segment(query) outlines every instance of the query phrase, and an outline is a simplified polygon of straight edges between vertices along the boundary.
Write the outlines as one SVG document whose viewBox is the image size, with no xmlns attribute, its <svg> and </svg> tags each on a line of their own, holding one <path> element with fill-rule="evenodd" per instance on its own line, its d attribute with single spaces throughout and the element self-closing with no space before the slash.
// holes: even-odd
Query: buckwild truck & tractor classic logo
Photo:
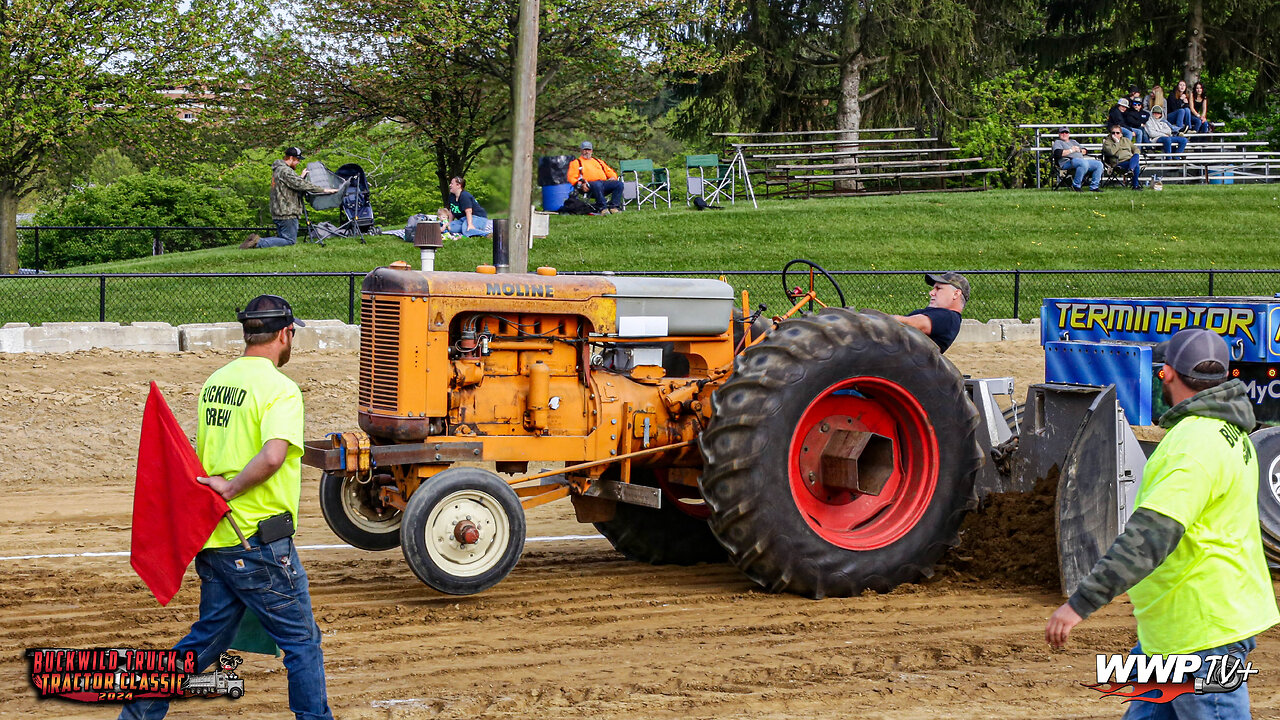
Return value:
<svg viewBox="0 0 1280 720">
<path fill-rule="evenodd" d="M 59 698 L 82 702 L 129 702 L 148 698 L 161 699 L 226 696 L 236 700 L 244 694 L 244 682 L 235 671 L 244 658 L 228 653 L 222 653 L 214 670 L 197 674 L 195 653 L 190 651 L 101 648 L 94 649 L 38 648 L 27 650 L 26 656 L 30 663 L 30 678 L 39 698 Z"/>
</svg>

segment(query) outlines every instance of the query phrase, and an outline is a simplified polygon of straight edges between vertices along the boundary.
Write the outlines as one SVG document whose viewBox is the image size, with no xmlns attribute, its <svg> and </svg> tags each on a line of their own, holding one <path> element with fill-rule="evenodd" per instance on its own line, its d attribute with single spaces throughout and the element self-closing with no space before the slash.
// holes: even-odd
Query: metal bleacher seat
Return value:
<svg viewBox="0 0 1280 720">
<path fill-rule="evenodd" d="M 685 166 L 687 175 L 686 186 L 686 205 L 690 205 L 692 197 L 701 195 L 707 203 L 712 204 L 719 200 L 733 201 L 733 175 L 729 165 L 721 163 L 717 154 L 686 156 Z"/>
<path fill-rule="evenodd" d="M 669 173 L 667 168 L 654 166 L 652 160 L 646 159 L 621 161 L 619 168 L 624 184 L 624 208 L 631 203 L 638 209 L 650 202 L 656 210 L 659 200 L 665 201 L 669 208 L 671 203 Z"/>
</svg>

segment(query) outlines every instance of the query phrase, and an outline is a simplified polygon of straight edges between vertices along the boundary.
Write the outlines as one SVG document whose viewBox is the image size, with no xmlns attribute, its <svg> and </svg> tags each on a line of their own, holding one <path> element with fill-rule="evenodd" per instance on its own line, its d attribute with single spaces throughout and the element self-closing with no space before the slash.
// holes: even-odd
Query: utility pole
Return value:
<svg viewBox="0 0 1280 720">
<path fill-rule="evenodd" d="M 532 183 L 534 124 L 536 97 L 537 51 L 540 0 L 520 0 L 518 23 L 519 28 L 513 92 L 513 126 L 512 155 L 513 163 L 508 233 L 511 272 L 524 273 L 528 271 L 528 254 L 531 226 L 531 210 L 529 189 Z"/>
</svg>

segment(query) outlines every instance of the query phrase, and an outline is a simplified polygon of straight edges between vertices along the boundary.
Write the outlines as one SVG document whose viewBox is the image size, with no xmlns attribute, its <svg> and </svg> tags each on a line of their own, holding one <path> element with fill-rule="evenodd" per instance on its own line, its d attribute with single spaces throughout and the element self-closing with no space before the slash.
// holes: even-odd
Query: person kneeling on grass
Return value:
<svg viewBox="0 0 1280 720">
<path fill-rule="evenodd" d="M 460 177 L 453 177 L 449 184 L 449 190 L 444 199 L 445 203 L 453 218 L 447 226 L 447 232 L 459 233 L 469 237 L 489 235 L 493 226 L 485 210 L 479 204 L 471 193 L 465 191 L 465 180 Z"/>
</svg>

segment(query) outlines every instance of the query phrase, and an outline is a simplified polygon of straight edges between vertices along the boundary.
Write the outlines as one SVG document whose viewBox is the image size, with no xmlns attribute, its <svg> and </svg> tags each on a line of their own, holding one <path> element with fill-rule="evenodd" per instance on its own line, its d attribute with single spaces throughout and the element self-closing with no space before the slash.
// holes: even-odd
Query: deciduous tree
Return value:
<svg viewBox="0 0 1280 720">
<path fill-rule="evenodd" d="M 74 161 L 77 150 L 91 146 L 84 138 L 134 138 L 144 144 L 163 126 L 180 122 L 176 110 L 184 99 L 165 90 L 196 87 L 234 58 L 235 44 L 244 41 L 257 10 L 245 0 L 0 0 L 0 131 L 6 139 L 0 146 L 0 272 L 17 272 L 16 213 L 19 200 L 39 187 L 50 169 Z"/>
<path fill-rule="evenodd" d="M 323 125 L 325 133 L 334 134 L 349 126 L 396 122 L 432 149 L 435 170 L 442 194 L 451 176 L 464 175 L 485 149 L 508 142 L 518 0 L 444 0 L 436 3 L 405 0 L 317 0 L 300 9 L 298 32 L 282 36 L 260 53 L 262 91 L 279 120 L 301 126 Z M 699 12 L 697 5 L 670 0 L 545 0 L 541 4 L 536 120 L 539 133 L 575 127 L 588 132 L 593 111 L 636 102 L 656 94 L 656 75 L 675 57 L 693 66 L 716 61 L 673 41 L 672 30 Z"/>
</svg>

